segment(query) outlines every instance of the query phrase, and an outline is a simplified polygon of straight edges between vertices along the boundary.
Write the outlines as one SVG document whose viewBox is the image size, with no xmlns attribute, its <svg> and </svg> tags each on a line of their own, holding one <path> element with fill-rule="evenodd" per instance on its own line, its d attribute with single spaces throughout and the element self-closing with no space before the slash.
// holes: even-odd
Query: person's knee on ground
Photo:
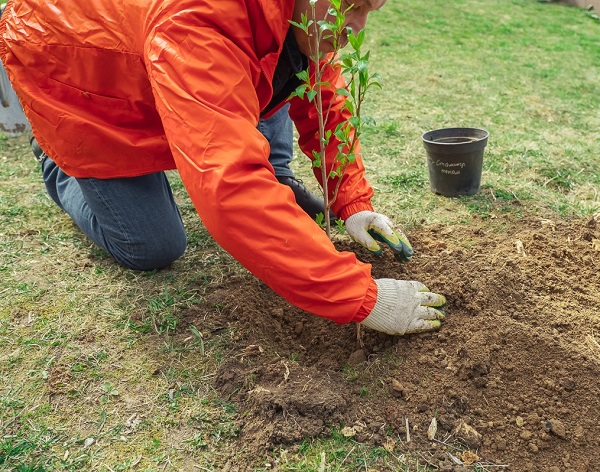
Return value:
<svg viewBox="0 0 600 472">
<path fill-rule="evenodd" d="M 145 271 L 163 268 L 171 264 L 182 256 L 187 246 L 187 240 L 182 221 L 166 177 L 163 172 L 125 179 L 79 179 L 68 176 L 44 153 L 33 136 L 29 141 L 35 157 L 41 166 L 43 178 L 48 194 L 62 210 L 69 215 L 75 224 L 84 234 L 120 264 L 131 269 Z"/>
<path fill-rule="evenodd" d="M 163 228 L 163 231 L 154 233 L 150 235 L 146 234 L 144 238 L 132 244 L 130 241 L 124 243 L 116 240 L 108 241 L 107 247 L 104 248 L 118 263 L 126 267 L 134 270 L 147 271 L 165 268 L 173 263 L 183 255 L 187 246 L 187 239 L 185 233 L 167 228 Z"/>
</svg>

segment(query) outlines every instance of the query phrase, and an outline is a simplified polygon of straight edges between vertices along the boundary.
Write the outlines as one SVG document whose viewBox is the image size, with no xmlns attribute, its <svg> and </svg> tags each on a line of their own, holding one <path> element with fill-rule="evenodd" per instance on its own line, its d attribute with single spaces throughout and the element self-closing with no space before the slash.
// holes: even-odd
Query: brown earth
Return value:
<svg viewBox="0 0 600 472">
<path fill-rule="evenodd" d="M 231 457 L 229 470 L 248 470 L 277 446 L 295 450 L 304 438 L 327 435 L 336 427 L 356 441 L 397 451 L 409 449 L 438 470 L 472 470 L 473 465 L 506 466 L 498 470 L 533 471 L 600 471 L 600 332 L 600 217 L 570 222 L 534 219 L 495 225 L 496 231 L 483 221 L 480 226 L 419 226 L 409 234 L 417 254 L 409 264 L 399 265 L 388 252 L 378 259 L 349 243 L 339 242 L 339 250 L 354 250 L 360 259 L 373 265 L 374 277 L 422 280 L 434 291 L 447 295 L 447 319 L 439 332 L 397 338 L 369 331 L 363 334 L 364 348 L 358 345 L 355 324 L 340 326 L 296 309 L 250 275 L 231 281 L 212 292 L 204 309 L 187 314 L 192 319 L 212 313 L 214 325 L 234 327 L 236 347 L 218 374 L 214 384 L 222 396 L 239 404 L 240 445 L 255 454 Z M 428 430 L 435 416 L 438 426 L 433 440 L 428 439 Z M 220 306 L 218 320 L 213 312 L 216 304 Z"/>
</svg>

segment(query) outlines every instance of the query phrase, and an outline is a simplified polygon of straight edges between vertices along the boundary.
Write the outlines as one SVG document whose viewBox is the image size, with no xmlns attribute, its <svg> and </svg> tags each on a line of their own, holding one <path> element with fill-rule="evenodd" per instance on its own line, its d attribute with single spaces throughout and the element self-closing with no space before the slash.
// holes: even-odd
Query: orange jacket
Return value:
<svg viewBox="0 0 600 472">
<path fill-rule="evenodd" d="M 340 323 L 363 320 L 374 306 L 377 288 L 370 274 L 370 266 L 357 261 L 353 253 L 338 253 L 323 231 L 295 204 L 292 192 L 277 182 L 269 162 L 269 144 L 256 129 L 261 110 L 268 104 L 272 94 L 271 81 L 291 18 L 292 0 L 60 0 L 10 0 L 0 22 L 0 56 L 41 147 L 68 174 L 75 177 L 115 178 L 139 175 L 176 168 L 206 228 L 218 243 L 260 279 L 297 307 Z M 364 166 L 359 158 L 348 169 L 333 211 L 343 219 L 361 210 L 371 210 L 372 189 L 364 179 Z M 295 97 L 291 102 L 291 112 L 300 136 L 300 145 L 308 157 L 317 145 L 314 105 Z M 331 69 L 326 79 L 333 85 L 325 96 L 333 100 L 340 69 Z M 332 126 L 341 119 L 341 102 L 333 105 Z"/>
</svg>

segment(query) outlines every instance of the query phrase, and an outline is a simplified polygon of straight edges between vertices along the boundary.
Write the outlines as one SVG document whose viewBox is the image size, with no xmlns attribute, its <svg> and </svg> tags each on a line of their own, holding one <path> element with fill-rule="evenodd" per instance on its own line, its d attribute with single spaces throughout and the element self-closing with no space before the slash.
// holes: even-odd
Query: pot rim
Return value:
<svg viewBox="0 0 600 472">
<path fill-rule="evenodd" d="M 427 143 L 433 144 L 437 146 L 455 146 L 458 144 L 465 144 L 476 143 L 488 139 L 490 133 L 486 129 L 469 127 L 452 127 L 448 128 L 442 128 L 428 131 L 422 134 L 422 140 Z M 431 139 L 435 132 L 438 134 L 437 139 L 441 137 L 469 137 L 475 139 L 469 143 L 459 143 L 437 142 Z"/>
</svg>

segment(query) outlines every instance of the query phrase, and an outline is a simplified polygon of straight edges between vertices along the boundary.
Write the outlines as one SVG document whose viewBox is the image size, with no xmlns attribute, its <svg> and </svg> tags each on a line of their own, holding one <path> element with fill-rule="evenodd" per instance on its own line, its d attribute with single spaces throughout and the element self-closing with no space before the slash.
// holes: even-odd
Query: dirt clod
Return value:
<svg viewBox="0 0 600 472">
<path fill-rule="evenodd" d="M 566 429 L 562 421 L 561 421 L 557 419 L 552 419 L 547 421 L 547 427 L 551 433 L 560 438 L 563 439 L 566 437 Z"/>
<path fill-rule="evenodd" d="M 452 433 L 455 437 L 459 438 L 463 441 L 470 447 L 474 449 L 478 448 L 481 444 L 482 436 L 477 430 L 463 420 L 459 420 Z"/>
<path fill-rule="evenodd" d="M 357 366 L 367 361 L 367 355 L 366 351 L 362 349 L 357 349 L 359 350 L 354 351 L 348 358 L 347 362 L 349 366 Z"/>
</svg>

